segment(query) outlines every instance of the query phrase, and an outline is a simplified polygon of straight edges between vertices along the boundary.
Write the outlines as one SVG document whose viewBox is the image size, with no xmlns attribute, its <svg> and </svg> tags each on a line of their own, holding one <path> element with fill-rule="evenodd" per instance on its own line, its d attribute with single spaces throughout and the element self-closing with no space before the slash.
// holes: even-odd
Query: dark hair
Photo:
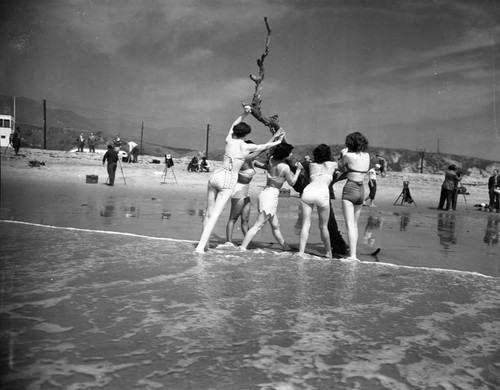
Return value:
<svg viewBox="0 0 500 390">
<path fill-rule="evenodd" d="M 322 164 L 326 161 L 331 161 L 332 157 L 331 154 L 331 150 L 329 146 L 325 144 L 321 144 L 315 148 L 313 152 L 314 162 L 318 164 Z"/>
<path fill-rule="evenodd" d="M 349 133 L 346 137 L 345 144 L 350 152 L 355 152 L 353 153 L 361 152 L 365 152 L 368 147 L 368 140 L 361 133 L 357 132 Z"/>
<path fill-rule="evenodd" d="M 113 146 L 109 144 L 108 144 L 107 148 L 109 149 L 113 149 Z"/>
<path fill-rule="evenodd" d="M 251 127 L 247 124 L 244 122 L 240 122 L 233 127 L 233 134 L 238 138 L 242 138 L 250 133 L 251 133 Z"/>
<path fill-rule="evenodd" d="M 289 156 L 292 151 L 295 147 L 290 144 L 285 142 L 282 142 L 275 147 L 273 151 L 272 157 L 278 160 L 281 160 Z"/>
<path fill-rule="evenodd" d="M 452 164 L 447 168 L 450 170 L 456 170 L 456 166 L 453 164 Z"/>
</svg>

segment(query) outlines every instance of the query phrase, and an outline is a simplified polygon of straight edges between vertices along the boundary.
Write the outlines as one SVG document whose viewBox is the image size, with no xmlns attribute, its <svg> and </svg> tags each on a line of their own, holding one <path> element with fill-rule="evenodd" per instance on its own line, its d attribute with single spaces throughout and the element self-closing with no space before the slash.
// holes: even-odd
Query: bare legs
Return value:
<svg viewBox="0 0 500 390">
<path fill-rule="evenodd" d="M 298 254 L 303 255 L 305 251 L 307 240 L 308 240 L 311 223 L 312 211 L 312 206 L 302 201 L 301 202 L 302 224 L 300 235 L 299 244 L 299 250 Z"/>
<path fill-rule="evenodd" d="M 251 208 L 250 197 L 245 198 L 231 199 L 231 210 L 229 219 L 226 228 L 226 234 L 227 242 L 232 242 L 232 237 L 234 229 L 234 226 L 238 218 L 241 218 L 241 229 L 244 236 L 246 235 L 249 229 L 249 219 Z"/>
<path fill-rule="evenodd" d="M 273 235 L 278 243 L 279 243 L 284 250 L 289 250 L 289 248 L 286 244 L 281 232 L 278 218 L 276 214 L 272 216 L 263 212 L 260 212 L 255 223 L 251 229 L 247 233 L 244 238 L 240 248 L 242 250 L 246 250 L 248 246 L 253 239 L 262 228 L 268 220 L 271 225 Z"/>
<path fill-rule="evenodd" d="M 306 245 L 308 238 L 311 224 L 312 212 L 313 206 L 301 201 L 302 219 L 302 226 L 300 236 L 299 246 L 299 250 L 298 254 L 303 255 L 305 251 Z M 328 223 L 330 211 L 329 205 L 326 207 L 318 208 L 319 224 L 320 234 L 324 245 L 326 250 L 326 257 L 330 258 L 332 257 L 330 237 L 328 229 Z"/>
<path fill-rule="evenodd" d="M 350 258 L 357 258 L 357 254 L 358 228 L 358 221 L 360 214 L 362 205 L 355 205 L 351 202 L 343 199 L 342 202 L 342 209 L 346 225 L 349 244 Z"/>
<path fill-rule="evenodd" d="M 329 231 L 328 228 L 328 224 L 330 213 L 330 206 L 329 201 L 327 207 L 318 208 L 320 234 L 326 251 L 326 258 L 332 258 L 331 244 Z"/>
<path fill-rule="evenodd" d="M 207 205 L 206 214 L 203 223 L 203 231 L 199 242 L 195 250 L 198 253 L 204 253 L 208 247 L 209 239 L 217 221 L 232 194 L 233 189 L 224 189 L 219 191 L 211 185 L 209 183 L 207 193 Z"/>
</svg>

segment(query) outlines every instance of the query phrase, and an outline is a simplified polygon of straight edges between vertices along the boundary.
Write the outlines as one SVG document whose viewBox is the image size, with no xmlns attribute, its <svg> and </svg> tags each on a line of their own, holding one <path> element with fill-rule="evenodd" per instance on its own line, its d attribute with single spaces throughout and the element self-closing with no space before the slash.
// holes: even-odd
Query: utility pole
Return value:
<svg viewBox="0 0 500 390">
<path fill-rule="evenodd" d="M 12 129 L 15 130 L 16 128 L 16 98 L 17 97 L 13 96 L 13 114 L 14 122 L 12 126 Z"/>
<path fill-rule="evenodd" d="M 210 126 L 211 125 L 207 124 L 206 141 L 206 151 L 205 156 L 208 160 L 209 143 L 209 138 Z"/>
<path fill-rule="evenodd" d="M 437 142 L 437 153 L 440 153 L 440 140 L 438 137 Z"/>
<path fill-rule="evenodd" d="M 425 149 L 422 149 L 421 152 L 421 160 L 420 169 L 420 173 L 423 173 L 423 167 L 424 159 Z"/>
<path fill-rule="evenodd" d="M 46 101 L 44 98 L 43 103 L 43 116 L 44 134 L 44 149 L 46 149 L 46 136 L 47 128 L 46 123 L 47 125 L 46 116 Z"/>
<path fill-rule="evenodd" d="M 142 121 L 141 132 L 140 150 L 140 154 L 143 155 L 143 137 L 144 125 L 144 121 Z"/>
</svg>

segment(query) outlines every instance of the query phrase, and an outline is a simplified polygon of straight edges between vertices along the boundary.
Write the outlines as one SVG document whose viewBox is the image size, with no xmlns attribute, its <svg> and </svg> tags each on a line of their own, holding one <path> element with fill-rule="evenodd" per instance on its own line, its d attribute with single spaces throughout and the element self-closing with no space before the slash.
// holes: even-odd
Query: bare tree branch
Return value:
<svg viewBox="0 0 500 390">
<path fill-rule="evenodd" d="M 263 53 L 259 59 L 257 59 L 257 64 L 259 68 L 259 72 L 258 76 L 252 74 L 248 77 L 255 83 L 255 89 L 251 104 L 249 104 L 252 108 L 252 113 L 253 117 L 268 127 L 273 135 L 281 128 L 279 121 L 279 117 L 277 114 L 267 117 L 262 113 L 261 107 L 262 99 L 263 81 L 265 76 L 264 61 L 269 52 L 269 48 L 271 31 L 267 18 L 268 17 L 264 17 L 267 33 L 265 49 Z"/>
</svg>

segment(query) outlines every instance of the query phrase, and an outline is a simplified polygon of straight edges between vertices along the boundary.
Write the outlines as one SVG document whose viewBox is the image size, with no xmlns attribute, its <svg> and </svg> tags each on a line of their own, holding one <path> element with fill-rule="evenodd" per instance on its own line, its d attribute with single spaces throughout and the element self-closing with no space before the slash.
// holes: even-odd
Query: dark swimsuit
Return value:
<svg viewBox="0 0 500 390">
<path fill-rule="evenodd" d="M 356 181 L 348 179 L 343 189 L 342 196 L 342 200 L 346 200 L 349 201 L 355 205 L 362 205 L 364 201 L 364 188 L 363 181 Z M 347 166 L 347 172 L 353 172 L 362 173 L 366 174 L 369 171 L 359 171 L 352 169 Z"/>
</svg>

